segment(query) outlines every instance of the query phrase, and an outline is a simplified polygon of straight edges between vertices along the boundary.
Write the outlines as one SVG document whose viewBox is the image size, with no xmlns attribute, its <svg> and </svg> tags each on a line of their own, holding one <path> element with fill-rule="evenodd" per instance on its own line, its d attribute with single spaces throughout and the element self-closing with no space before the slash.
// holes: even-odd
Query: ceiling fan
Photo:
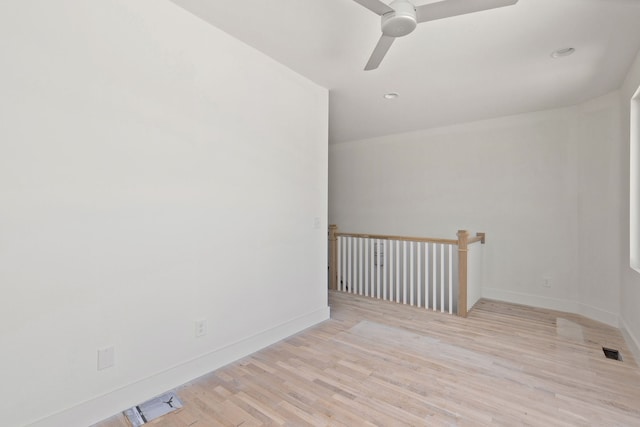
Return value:
<svg viewBox="0 0 640 427">
<path fill-rule="evenodd" d="M 365 70 L 372 70 L 377 68 L 396 38 L 407 35 L 413 31 L 419 23 L 501 7 L 513 5 L 519 0 L 446 0 L 415 6 L 408 0 L 394 0 L 388 5 L 379 0 L 353 0 L 368 9 L 381 16 L 381 24 L 382 34 L 369 60 L 365 66 Z"/>
</svg>

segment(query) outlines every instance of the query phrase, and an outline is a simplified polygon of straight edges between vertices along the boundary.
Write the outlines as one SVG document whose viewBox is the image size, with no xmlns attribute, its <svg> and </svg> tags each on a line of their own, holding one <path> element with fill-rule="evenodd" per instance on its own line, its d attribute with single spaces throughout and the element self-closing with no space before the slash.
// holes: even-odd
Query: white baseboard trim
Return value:
<svg viewBox="0 0 640 427">
<path fill-rule="evenodd" d="M 133 406 L 179 386 L 286 338 L 330 318 L 330 310 L 328 306 L 323 308 L 288 321 L 284 323 L 180 364 L 169 369 L 84 402 L 41 419 L 28 426 L 35 427 L 48 427 L 92 425 Z"/>
<path fill-rule="evenodd" d="M 483 298 L 491 299 L 554 310 L 567 312 L 581 315 L 617 328 L 620 328 L 620 319 L 618 314 L 604 310 L 585 304 L 573 301 L 536 295 L 521 293 L 493 288 L 483 288 L 482 294 Z"/>
<path fill-rule="evenodd" d="M 620 320 L 620 327 L 628 347 L 632 354 L 636 362 L 636 364 L 640 365 L 640 339 L 634 335 L 626 322 L 622 317 Z"/>
<path fill-rule="evenodd" d="M 608 325 L 616 328 L 620 328 L 620 317 L 618 314 L 601 309 L 582 303 L 578 303 L 579 311 L 576 313 L 597 321 L 604 323 Z"/>
</svg>

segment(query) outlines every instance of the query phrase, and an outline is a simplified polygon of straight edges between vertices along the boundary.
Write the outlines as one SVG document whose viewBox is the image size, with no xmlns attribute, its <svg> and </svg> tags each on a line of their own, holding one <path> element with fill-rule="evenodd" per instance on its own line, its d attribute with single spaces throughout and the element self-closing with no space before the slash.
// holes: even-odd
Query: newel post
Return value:
<svg viewBox="0 0 640 427">
<path fill-rule="evenodd" d="M 329 289 L 333 290 L 337 290 L 337 238 L 336 234 L 338 230 L 338 226 L 332 223 L 329 227 Z"/>
<path fill-rule="evenodd" d="M 459 284 L 458 307 L 458 315 L 462 317 L 467 317 L 467 262 L 468 246 L 469 232 L 466 230 L 459 230 L 457 234 L 458 240 L 458 270 Z"/>
</svg>

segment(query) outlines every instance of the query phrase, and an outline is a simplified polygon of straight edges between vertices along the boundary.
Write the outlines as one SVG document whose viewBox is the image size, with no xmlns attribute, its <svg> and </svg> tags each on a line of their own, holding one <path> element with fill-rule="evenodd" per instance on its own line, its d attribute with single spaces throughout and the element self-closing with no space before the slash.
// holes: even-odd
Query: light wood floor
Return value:
<svg viewBox="0 0 640 427">
<path fill-rule="evenodd" d="M 153 423 L 154 427 L 288 425 L 367 426 L 464 426 L 495 425 L 572 426 L 581 425 L 614 426 L 640 426 L 640 371 L 618 330 L 575 315 L 485 300 L 480 301 L 466 319 L 376 300 L 331 292 L 330 297 L 332 319 L 176 389 L 185 406 L 180 412 L 168 415 Z M 608 360 L 603 356 L 602 346 L 619 349 L 625 361 Z M 122 427 L 127 425 L 121 414 L 96 425 L 100 427 Z"/>
</svg>

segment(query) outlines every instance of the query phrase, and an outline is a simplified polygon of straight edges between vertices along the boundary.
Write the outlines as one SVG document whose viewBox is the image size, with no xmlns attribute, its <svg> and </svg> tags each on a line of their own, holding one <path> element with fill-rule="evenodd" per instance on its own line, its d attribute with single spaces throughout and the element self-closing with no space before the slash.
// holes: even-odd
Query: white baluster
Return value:
<svg viewBox="0 0 640 427">
<path fill-rule="evenodd" d="M 358 274 L 358 261 L 357 263 L 358 257 L 358 239 L 354 237 L 353 242 L 353 293 L 357 293 L 357 289 L 358 285 L 357 286 Z"/>
<path fill-rule="evenodd" d="M 429 272 L 429 244 L 427 241 L 425 244 L 425 253 L 424 257 L 425 273 L 424 277 L 425 277 L 424 283 L 425 304 L 425 308 L 428 309 L 429 307 L 429 277 L 430 279 Z"/>
<path fill-rule="evenodd" d="M 407 241 L 404 241 L 403 244 L 403 304 L 407 304 Z"/>
<path fill-rule="evenodd" d="M 352 237 L 352 260 L 351 258 L 352 266 L 352 283 L 350 284 L 350 288 L 352 293 L 357 293 L 357 239 Z"/>
<path fill-rule="evenodd" d="M 386 300 L 388 295 L 387 290 L 387 275 L 389 271 L 389 263 L 387 259 L 389 256 L 389 242 L 390 241 L 386 240 L 384 245 L 385 247 L 384 252 L 382 255 L 382 261 L 383 265 L 381 273 L 382 273 L 382 299 Z"/>
<path fill-rule="evenodd" d="M 381 240 L 377 239 L 376 246 L 377 250 L 376 257 L 377 266 L 376 264 L 377 270 L 377 298 L 380 299 L 381 297 L 381 262 L 382 264 L 381 257 Z"/>
<path fill-rule="evenodd" d="M 444 306 L 444 299 L 445 291 L 444 287 L 445 283 L 444 264 L 444 245 L 440 245 L 440 295 L 441 299 L 440 308 L 441 312 L 444 312 L 445 307 Z"/>
<path fill-rule="evenodd" d="M 342 239 L 339 235 L 337 238 L 337 249 L 336 247 L 337 253 L 336 257 L 337 263 L 336 267 L 335 265 L 336 270 L 337 280 L 337 289 L 342 292 L 342 280 L 341 257 L 342 253 L 341 248 Z"/>
<path fill-rule="evenodd" d="M 374 261 L 375 253 L 375 241 L 371 239 L 369 239 L 370 261 L 370 289 L 371 297 L 375 297 L 375 259 Z"/>
<path fill-rule="evenodd" d="M 352 268 L 352 237 L 347 237 L 346 246 L 347 251 L 346 258 L 347 263 L 346 264 L 346 271 L 345 286 L 347 287 L 347 291 L 352 292 L 352 280 L 351 276 Z"/>
<path fill-rule="evenodd" d="M 366 238 L 363 241 L 363 253 L 364 261 L 363 265 L 364 271 L 364 292 L 365 296 L 369 296 L 369 259 L 368 252 L 370 239 Z"/>
<path fill-rule="evenodd" d="M 421 270 L 422 272 L 421 263 L 421 248 L 422 244 L 421 243 L 417 243 L 417 252 L 416 256 L 417 266 L 417 282 L 416 286 L 417 290 L 417 306 L 421 308 L 421 291 L 422 287 L 421 282 Z"/>
<path fill-rule="evenodd" d="M 433 248 L 432 255 L 432 308 L 435 312 L 437 309 L 437 270 L 436 266 L 437 258 L 437 244 L 433 242 L 432 250 Z"/>
<path fill-rule="evenodd" d="M 393 269 L 395 253 L 393 249 L 393 240 L 389 240 L 388 242 L 389 248 L 389 264 L 388 262 L 389 268 L 389 299 L 386 301 L 393 301 Z"/>
<path fill-rule="evenodd" d="M 396 246 L 396 283 L 395 281 L 396 289 L 396 302 L 400 303 L 400 248 L 400 242 L 396 240 L 395 242 Z"/>
<path fill-rule="evenodd" d="M 343 273 L 342 284 L 342 288 L 343 292 L 347 291 L 348 275 L 347 270 L 348 266 L 347 257 L 347 248 L 348 238 L 343 238 L 343 242 L 342 243 L 343 247 L 342 256 L 342 267 Z"/>
<path fill-rule="evenodd" d="M 449 289 L 448 297 L 449 301 L 448 305 L 449 311 L 448 309 L 449 314 L 452 314 L 452 310 L 453 302 L 452 297 L 453 292 L 452 259 L 452 249 L 453 245 L 448 245 L 448 271 L 449 279 L 448 281 Z"/>
<path fill-rule="evenodd" d="M 396 302 L 400 302 L 400 241 L 396 239 Z"/>
<path fill-rule="evenodd" d="M 358 242 L 358 295 L 362 295 L 363 288 L 362 284 L 363 272 L 363 239 L 359 237 Z"/>
<path fill-rule="evenodd" d="M 410 280 L 409 278 L 410 294 L 410 304 L 411 306 L 415 305 L 414 298 L 414 288 L 415 284 L 414 279 L 414 242 L 409 242 L 409 274 Z"/>
</svg>

